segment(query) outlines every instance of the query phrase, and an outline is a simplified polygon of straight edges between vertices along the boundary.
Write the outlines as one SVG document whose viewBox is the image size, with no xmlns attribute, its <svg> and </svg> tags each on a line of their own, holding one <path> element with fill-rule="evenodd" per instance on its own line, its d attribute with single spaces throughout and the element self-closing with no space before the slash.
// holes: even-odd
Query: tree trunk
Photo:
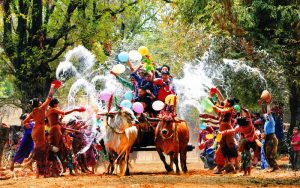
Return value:
<svg viewBox="0 0 300 188">
<path fill-rule="evenodd" d="M 294 127 L 299 126 L 300 116 L 300 95 L 300 85 L 294 80 L 292 80 L 289 82 L 290 94 L 289 100 L 291 117 L 290 126 L 288 132 L 288 141 L 290 141 L 291 137 Z"/>
</svg>

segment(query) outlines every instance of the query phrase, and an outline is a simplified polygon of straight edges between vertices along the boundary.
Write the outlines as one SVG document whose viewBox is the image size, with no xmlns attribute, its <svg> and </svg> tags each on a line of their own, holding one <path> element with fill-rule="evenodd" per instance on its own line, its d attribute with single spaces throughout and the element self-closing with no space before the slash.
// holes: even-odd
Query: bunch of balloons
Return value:
<svg viewBox="0 0 300 188">
<path fill-rule="evenodd" d="M 128 53 L 124 51 L 118 54 L 118 59 L 121 63 L 125 63 L 129 61 L 129 60 L 132 62 L 138 62 L 142 61 L 144 63 L 144 67 L 146 72 L 153 71 L 154 69 L 154 64 L 150 55 L 149 52 L 148 48 L 144 46 L 142 46 L 137 49 L 139 50 L 132 50 Z M 116 68 L 119 73 L 124 69 L 120 67 L 122 66 L 120 64 L 119 67 Z M 118 73 L 117 72 L 113 71 L 116 73 Z M 120 71 L 119 70 L 120 68 Z"/>
</svg>

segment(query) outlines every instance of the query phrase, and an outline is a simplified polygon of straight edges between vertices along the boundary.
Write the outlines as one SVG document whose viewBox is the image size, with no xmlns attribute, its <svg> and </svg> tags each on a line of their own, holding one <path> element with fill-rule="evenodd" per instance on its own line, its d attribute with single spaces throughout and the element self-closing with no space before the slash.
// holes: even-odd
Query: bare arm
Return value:
<svg viewBox="0 0 300 188">
<path fill-rule="evenodd" d="M 25 120 L 23 122 L 24 125 L 29 123 L 30 121 L 33 117 L 32 117 L 30 113 Z"/>
<path fill-rule="evenodd" d="M 218 120 L 213 119 L 209 118 L 205 119 L 203 119 L 204 122 L 209 123 L 215 124 L 219 124 L 220 121 Z"/>
<path fill-rule="evenodd" d="M 247 119 L 248 118 L 251 118 L 251 114 L 248 109 L 242 108 L 241 108 L 246 114 Z"/>
<path fill-rule="evenodd" d="M 218 100 L 219 98 L 221 103 L 222 102 L 225 100 L 222 94 L 218 88 L 217 89 Z"/>
<path fill-rule="evenodd" d="M 134 69 L 132 64 L 128 59 L 128 62 L 127 63 L 132 73 L 134 70 Z"/>
<path fill-rule="evenodd" d="M 270 103 L 267 103 L 267 114 L 270 115 L 271 111 L 271 107 Z"/>
<path fill-rule="evenodd" d="M 218 120 L 219 118 L 216 116 L 210 114 L 204 113 L 202 114 L 200 114 L 199 117 L 204 118 L 209 118 Z"/>
<path fill-rule="evenodd" d="M 215 105 L 214 104 L 213 108 L 215 112 L 220 113 L 224 113 L 227 111 L 225 110 L 224 109 L 219 107 Z"/>
<path fill-rule="evenodd" d="M 140 69 L 142 68 L 140 67 L 144 66 L 142 64 L 140 65 L 135 69 L 133 69 L 134 74 L 135 73 Z"/>
<path fill-rule="evenodd" d="M 65 110 L 64 115 L 67 115 L 73 112 L 78 111 L 79 113 L 79 109 L 71 109 L 73 110 L 66 111 Z"/>
</svg>

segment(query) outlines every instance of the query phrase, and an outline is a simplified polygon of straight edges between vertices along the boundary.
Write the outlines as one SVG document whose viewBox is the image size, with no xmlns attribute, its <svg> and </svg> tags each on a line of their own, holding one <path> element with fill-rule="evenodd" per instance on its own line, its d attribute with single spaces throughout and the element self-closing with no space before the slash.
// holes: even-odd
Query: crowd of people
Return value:
<svg viewBox="0 0 300 188">
<path fill-rule="evenodd" d="M 224 99 L 220 91 L 216 88 L 212 88 L 209 94 L 211 102 L 213 103 L 213 109 L 216 115 L 208 114 L 204 113 L 199 115 L 203 124 L 201 124 L 198 139 L 199 148 L 202 152 L 200 157 L 204 163 L 204 167 L 207 168 L 213 169 L 217 166 L 216 174 L 221 174 L 223 171 L 236 173 L 239 170 L 243 170 L 245 175 L 250 175 L 251 169 L 257 165 L 259 161 L 261 169 L 271 168 L 271 172 L 279 170 L 279 167 L 276 160 L 278 156 L 277 147 L 278 149 L 278 139 L 282 140 L 283 136 L 282 123 L 281 126 L 276 126 L 276 122 L 274 116 L 277 116 L 277 121 L 282 122 L 282 116 L 278 116 L 280 108 L 277 106 L 271 107 L 271 98 L 269 93 L 268 93 L 258 101 L 262 107 L 262 113 L 257 113 L 252 115 L 249 110 L 242 107 L 238 104 L 239 100 L 235 98 Z M 291 164 L 293 170 L 299 170 L 300 163 L 299 152 L 299 134 L 297 126 L 293 133 L 291 146 L 292 146 Z"/>
<path fill-rule="evenodd" d="M 167 96 L 171 94 L 176 94 L 176 90 L 174 84 L 172 84 L 172 77 L 170 74 L 170 68 L 168 65 L 164 65 L 157 69 L 151 71 L 147 71 L 143 68 L 143 64 L 135 68 L 129 60 L 128 65 L 131 71 L 130 76 L 130 82 L 123 78 L 119 75 L 112 71 L 111 70 L 111 74 L 115 75 L 117 80 L 124 86 L 132 90 L 133 94 L 132 102 L 141 102 L 144 107 L 144 112 L 151 116 L 157 116 L 157 112 L 152 107 L 152 103 L 157 100 L 164 102 Z"/>
<path fill-rule="evenodd" d="M 83 173 L 95 173 L 97 161 L 106 160 L 107 156 L 104 147 L 103 140 L 96 142 L 95 135 L 91 136 L 88 127 L 90 126 L 78 116 L 75 116 L 66 123 L 61 122 L 64 116 L 75 112 L 82 112 L 86 109 L 82 107 L 66 111 L 59 110 L 59 100 L 53 97 L 55 90 L 55 86 L 51 85 L 48 97 L 43 104 L 38 98 L 33 98 L 30 102 L 33 109 L 31 113 L 25 113 L 20 116 L 21 124 L 23 126 L 24 132 L 22 139 L 19 141 L 18 146 L 11 160 L 10 170 L 14 171 L 15 163 L 24 164 L 24 168 L 27 168 L 33 171 L 33 164 L 36 163 L 36 176 L 52 177 L 61 176 L 69 169 L 71 175 L 74 175 L 80 171 Z M 96 115 L 95 120 L 97 131 L 100 131 L 100 117 Z M 88 169 L 92 166 L 92 170 Z"/>
<path fill-rule="evenodd" d="M 249 110 L 239 106 L 239 100 L 232 98 L 225 99 L 220 91 L 216 88 L 213 88 L 209 94 L 209 99 L 213 105 L 214 115 L 208 113 L 200 114 L 201 120 L 204 124 L 200 129 L 198 139 L 199 147 L 202 151 L 200 158 L 203 160 L 205 168 L 216 169 L 215 173 L 220 174 L 225 170 L 227 172 L 236 172 L 240 169 L 244 170 L 244 175 L 250 175 L 252 167 L 257 165 L 260 160 L 261 169 L 266 169 L 269 165 L 272 171 L 278 171 L 279 167 L 276 161 L 278 138 L 284 133 L 276 128 L 276 124 L 274 118 L 274 113 L 278 113 L 278 108 L 272 108 L 270 99 L 263 101 L 259 101 L 263 108 L 261 114 L 251 114 Z M 32 112 L 27 114 L 22 114 L 20 118 L 24 130 L 24 134 L 22 138 L 11 162 L 11 169 L 13 172 L 15 163 L 24 163 L 24 166 L 32 170 L 32 164 L 36 161 L 36 177 L 60 176 L 69 169 L 71 176 L 81 171 L 83 173 L 95 173 L 97 161 L 102 161 L 107 159 L 104 142 L 103 140 L 98 141 L 89 137 L 92 133 L 88 131 L 88 125 L 79 117 L 71 118 L 67 124 L 62 122 L 63 117 L 74 112 L 84 112 L 85 108 L 78 108 L 67 111 L 60 110 L 59 105 L 59 100 L 53 97 L 56 89 L 55 85 L 51 85 L 48 97 L 43 104 L 38 98 L 31 100 Z M 154 101 L 162 101 L 164 104 L 168 95 L 176 95 L 176 90 L 172 82 L 173 78 L 170 74 L 170 68 L 167 64 L 155 70 L 147 71 L 141 65 L 135 69 L 129 60 L 128 62 L 131 72 L 129 81 L 113 71 L 109 72 L 123 85 L 132 91 L 132 98 L 130 102 L 139 102 L 143 104 L 144 113 L 151 117 L 156 117 L 160 111 L 152 109 Z M 295 171 L 300 169 L 300 132 L 295 128 L 291 144 L 293 149 L 292 160 L 292 167 Z M 100 114 L 96 114 L 95 119 L 97 130 L 100 135 L 101 118 Z M 170 111 L 176 116 L 176 105 L 173 105 L 174 109 L 167 105 Z M 279 121 L 283 122 L 279 117 Z"/>
</svg>

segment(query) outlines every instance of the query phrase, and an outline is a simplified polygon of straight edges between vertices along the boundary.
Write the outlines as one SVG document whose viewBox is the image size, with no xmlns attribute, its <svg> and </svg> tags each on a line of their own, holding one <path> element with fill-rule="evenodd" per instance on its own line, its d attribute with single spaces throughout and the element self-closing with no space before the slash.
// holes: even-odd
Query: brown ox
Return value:
<svg viewBox="0 0 300 188">
<path fill-rule="evenodd" d="M 108 152 L 110 164 L 109 164 L 107 173 L 112 174 L 115 169 L 115 164 L 119 164 L 120 170 L 120 175 L 129 175 L 129 168 L 128 164 L 130 151 L 138 136 L 138 131 L 136 127 L 131 125 L 138 122 L 134 114 L 129 108 L 122 107 L 119 112 L 115 112 L 104 114 L 102 115 L 107 115 L 105 125 L 107 126 L 102 126 L 101 132 L 104 134 L 104 141 L 107 152 Z"/>
<path fill-rule="evenodd" d="M 184 173 L 188 172 L 187 171 L 186 160 L 187 151 L 187 147 L 189 140 L 189 130 L 186 121 L 182 120 L 176 120 L 171 116 L 164 116 L 161 118 L 154 118 L 159 120 L 158 124 L 155 131 L 155 141 L 156 149 L 160 157 L 163 162 L 167 172 L 173 171 L 173 163 L 175 163 L 176 169 L 176 173 L 180 172 L 178 164 L 178 154 L 180 154 L 180 158 L 181 168 Z M 167 164 L 165 158 L 164 153 L 170 156 L 170 165 Z"/>
</svg>

